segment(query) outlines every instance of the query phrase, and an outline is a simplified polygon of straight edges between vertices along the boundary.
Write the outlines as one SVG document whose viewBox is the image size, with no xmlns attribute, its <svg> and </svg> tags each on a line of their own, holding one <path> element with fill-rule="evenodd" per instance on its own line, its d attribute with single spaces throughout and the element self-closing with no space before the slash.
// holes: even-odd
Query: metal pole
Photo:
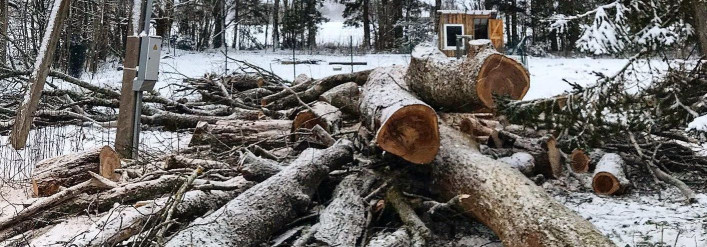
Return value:
<svg viewBox="0 0 707 247">
<path fill-rule="evenodd" d="M 142 85 L 145 81 L 147 60 L 149 49 L 148 45 L 149 43 L 150 27 L 152 11 L 152 6 L 153 0 L 146 0 L 146 3 L 144 11 L 144 24 L 143 33 L 140 34 L 141 40 L 140 57 L 138 71 L 138 77 L 137 82 Z M 138 153 L 139 145 L 140 123 L 142 99 L 142 92 L 140 88 L 133 87 L 135 94 L 134 100 L 135 100 L 133 135 L 133 159 L 138 159 L 139 151 Z"/>
</svg>

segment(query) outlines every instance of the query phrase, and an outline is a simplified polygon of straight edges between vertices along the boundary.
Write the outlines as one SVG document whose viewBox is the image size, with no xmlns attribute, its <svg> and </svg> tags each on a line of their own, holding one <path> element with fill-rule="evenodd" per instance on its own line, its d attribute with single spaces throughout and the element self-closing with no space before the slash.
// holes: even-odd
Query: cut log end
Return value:
<svg viewBox="0 0 707 247">
<path fill-rule="evenodd" d="M 440 140 L 438 126 L 438 120 L 435 111 L 428 106 L 419 104 L 417 105 L 408 105 L 395 112 L 382 126 L 376 136 L 377 143 L 382 149 L 399 156 L 410 162 L 418 164 L 424 164 L 432 162 L 439 149 Z"/>
<path fill-rule="evenodd" d="M 595 193 L 602 195 L 611 195 L 618 194 L 621 189 L 621 184 L 618 178 L 612 174 L 608 172 L 599 172 L 595 174 L 592 180 L 592 187 Z"/>
<path fill-rule="evenodd" d="M 530 79 L 526 70 L 523 65 L 512 59 L 499 54 L 491 54 L 484 62 L 479 73 L 477 85 L 477 90 L 479 98 L 486 107 L 493 109 L 495 105 L 493 99 L 494 95 L 505 96 L 509 97 L 514 100 L 519 100 L 523 98 L 529 89 L 530 83 Z"/>
<path fill-rule="evenodd" d="M 571 164 L 573 171 L 579 173 L 585 173 L 589 171 L 590 158 L 589 157 L 583 150 L 579 149 L 574 149 L 576 150 L 573 150 L 570 156 Z"/>
<path fill-rule="evenodd" d="M 99 173 L 102 177 L 107 178 L 114 181 L 118 181 L 118 177 L 114 170 L 121 168 L 121 164 L 119 156 L 115 150 L 109 146 L 104 146 L 101 150 L 99 156 L 99 160 L 100 164 L 99 169 Z"/>
</svg>

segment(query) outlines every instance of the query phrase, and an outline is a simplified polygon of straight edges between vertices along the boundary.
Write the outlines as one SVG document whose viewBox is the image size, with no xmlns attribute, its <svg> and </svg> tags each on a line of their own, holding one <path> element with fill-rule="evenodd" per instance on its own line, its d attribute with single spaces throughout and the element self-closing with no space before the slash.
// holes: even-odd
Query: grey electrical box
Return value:
<svg viewBox="0 0 707 247">
<path fill-rule="evenodd" d="M 139 68 L 138 73 L 138 80 L 134 81 L 133 86 L 133 91 L 149 91 L 153 89 L 158 78 L 159 74 L 159 67 L 161 54 L 162 38 L 158 36 L 152 36 L 148 38 L 147 45 L 147 60 L 145 68 Z M 144 81 L 139 81 L 140 73 L 144 73 Z M 145 51 L 141 49 L 141 53 Z"/>
</svg>

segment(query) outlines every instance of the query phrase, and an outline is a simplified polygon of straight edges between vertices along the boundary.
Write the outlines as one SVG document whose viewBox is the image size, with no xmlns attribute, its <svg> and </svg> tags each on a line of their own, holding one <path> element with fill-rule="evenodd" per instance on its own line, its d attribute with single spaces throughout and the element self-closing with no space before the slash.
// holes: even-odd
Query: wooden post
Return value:
<svg viewBox="0 0 707 247">
<path fill-rule="evenodd" d="M 134 112 L 134 94 L 132 89 L 133 83 L 137 73 L 136 67 L 138 63 L 140 40 L 138 36 L 128 36 L 126 44 L 126 53 L 124 63 L 124 67 L 122 83 L 118 122 L 115 144 L 115 149 L 122 158 L 132 158 L 133 128 Z"/>
<path fill-rule="evenodd" d="M 51 13 L 48 26 L 44 34 L 41 44 L 41 48 L 36 59 L 33 72 L 30 76 L 29 81 L 29 91 L 26 92 L 23 101 L 17 110 L 15 121 L 11 132 L 10 141 L 14 149 L 18 150 L 25 147 L 27 139 L 33 119 L 33 115 L 37 110 L 44 85 L 52 64 L 56 48 L 60 35 L 62 25 L 65 18 L 68 14 L 70 0 L 55 0 L 53 6 L 54 6 Z"/>
</svg>

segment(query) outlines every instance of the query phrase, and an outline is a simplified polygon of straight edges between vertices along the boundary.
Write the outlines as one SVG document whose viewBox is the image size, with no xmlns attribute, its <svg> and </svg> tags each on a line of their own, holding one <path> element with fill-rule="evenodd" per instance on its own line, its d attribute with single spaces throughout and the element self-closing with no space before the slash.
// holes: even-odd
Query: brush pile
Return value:
<svg viewBox="0 0 707 247">
<path fill-rule="evenodd" d="M 153 159 L 121 160 L 110 146 L 53 158 L 37 163 L 31 185 L 36 198 L 0 215 L 0 241 L 1 245 L 122 246 L 455 246 L 505 245 L 511 246 L 614 246 L 589 222 L 553 199 L 538 185 L 548 180 L 581 181 L 598 193 L 612 195 L 627 191 L 631 184 L 625 163 L 635 162 L 610 147 L 605 151 L 565 150 L 564 137 L 551 128 L 510 124 L 511 117 L 497 115 L 496 95 L 520 101 L 530 85 L 528 73 L 518 62 L 494 51 L 488 43 L 463 60 L 448 59 L 434 47 L 418 46 L 408 67 L 394 66 L 315 79 L 302 75 L 290 83 L 252 65 L 249 71 L 226 77 L 208 75 L 200 79 L 186 79 L 182 89 L 199 93 L 199 99 L 171 101 L 154 94 L 146 97 L 145 125 L 194 132 L 188 149 Z M 94 113 L 94 109 L 81 102 L 101 100 L 115 109 L 119 95 L 110 89 L 82 85 L 92 93 L 75 95 L 69 91 L 45 93 L 45 100 L 63 101 L 64 119 L 101 124 L 113 119 Z M 533 105 L 537 102 L 519 102 L 513 104 Z M 37 121 L 50 120 L 40 114 Z"/>
</svg>

